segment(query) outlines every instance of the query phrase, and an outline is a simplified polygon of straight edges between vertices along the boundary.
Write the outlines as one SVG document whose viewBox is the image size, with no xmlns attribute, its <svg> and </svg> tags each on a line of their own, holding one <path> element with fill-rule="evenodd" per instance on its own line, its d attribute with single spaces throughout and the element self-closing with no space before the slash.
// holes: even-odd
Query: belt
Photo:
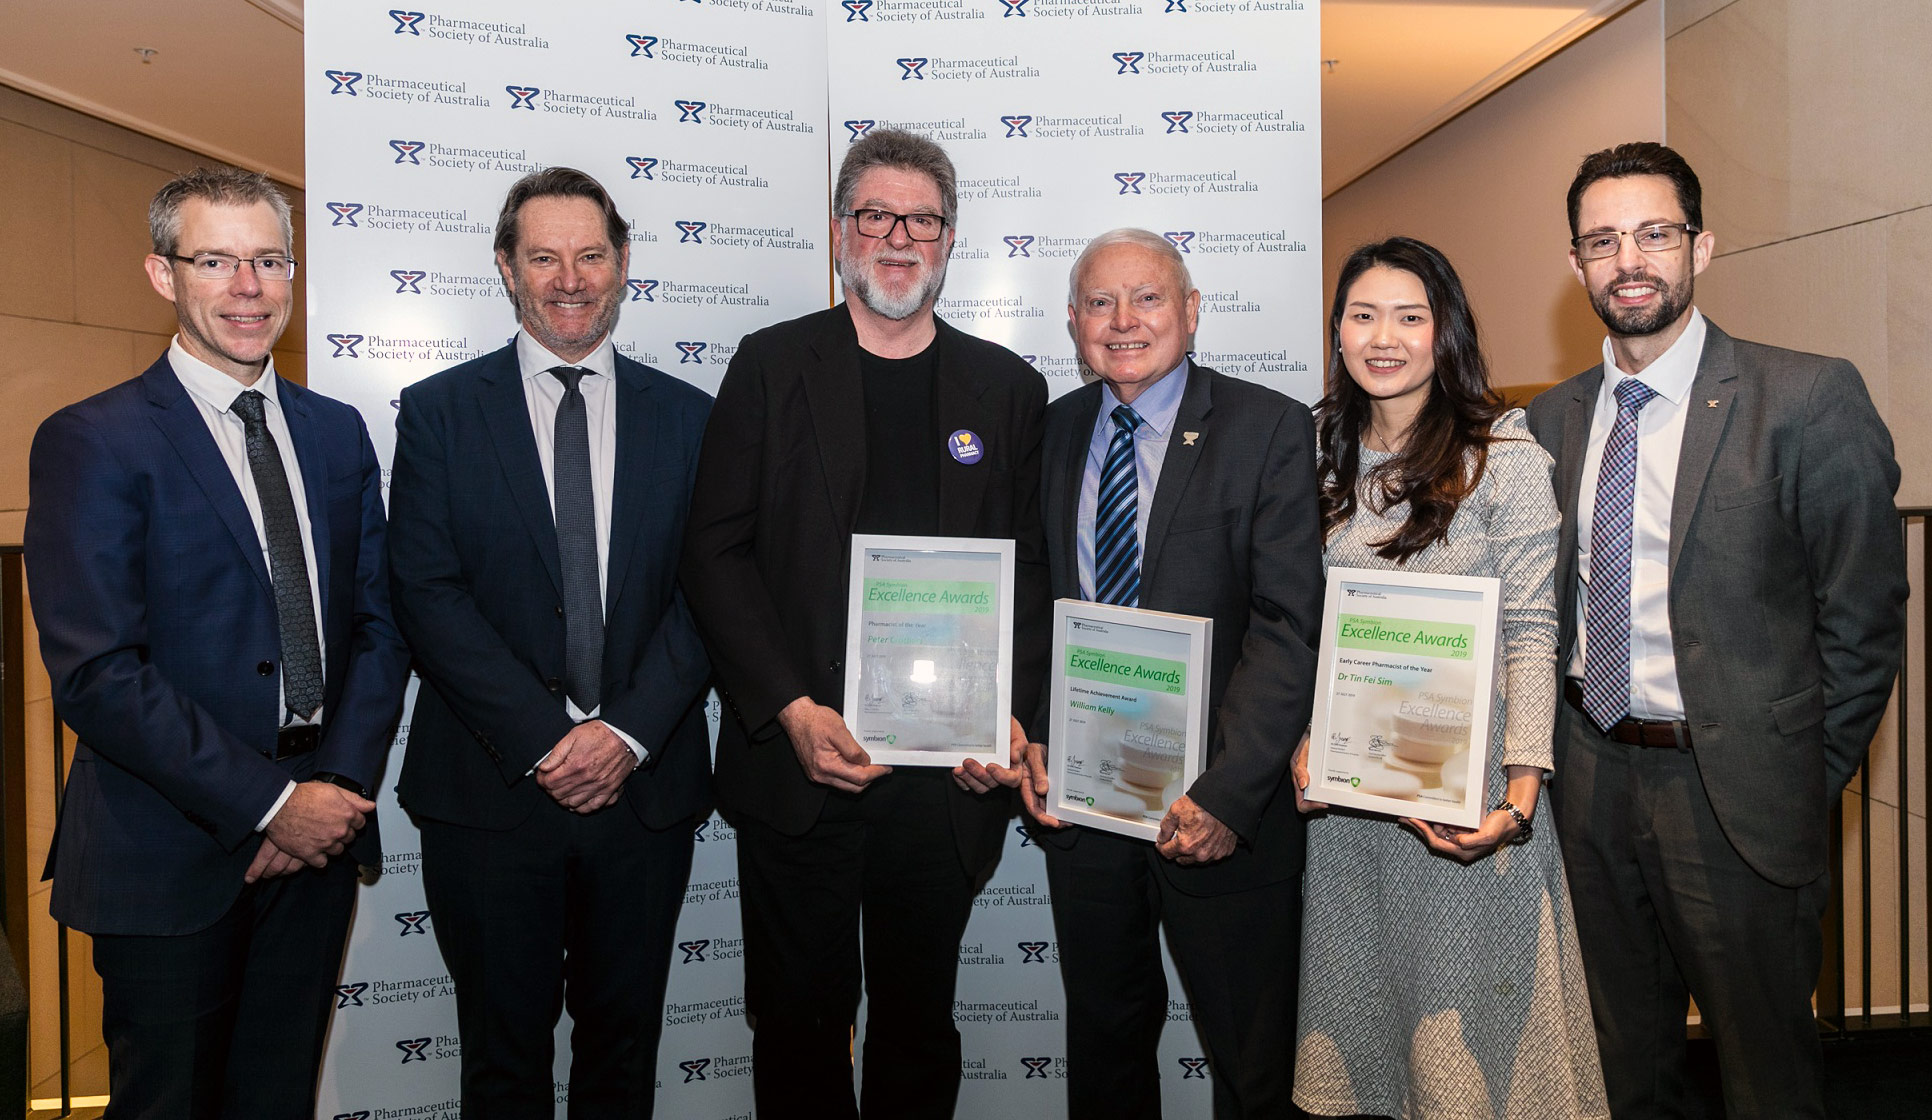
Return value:
<svg viewBox="0 0 1932 1120">
<path fill-rule="evenodd" d="M 1692 749 L 1692 739 L 1688 722 L 1681 720 L 1640 719 L 1627 716 L 1601 733 L 1605 738 L 1627 745 L 1646 748 L 1671 748 Z M 1574 679 L 1565 677 L 1563 698 L 1586 719 L 1590 718 L 1584 710 L 1582 686 Z"/>
<path fill-rule="evenodd" d="M 313 752 L 319 745 L 321 728 L 313 723 L 283 727 L 278 733 L 276 745 L 272 755 L 273 760 L 280 761 Z"/>
</svg>

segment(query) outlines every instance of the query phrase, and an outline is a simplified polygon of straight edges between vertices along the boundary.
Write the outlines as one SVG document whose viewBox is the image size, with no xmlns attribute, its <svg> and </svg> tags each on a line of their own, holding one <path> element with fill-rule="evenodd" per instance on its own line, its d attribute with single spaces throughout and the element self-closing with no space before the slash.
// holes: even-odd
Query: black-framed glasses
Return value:
<svg viewBox="0 0 1932 1120">
<path fill-rule="evenodd" d="M 920 242 L 933 242 L 940 238 L 948 222 L 940 215 L 927 213 L 897 214 L 886 210 L 869 208 L 845 212 L 841 217 L 853 219 L 858 232 L 864 236 L 879 239 L 888 238 L 896 225 L 903 222 L 909 239 Z"/>
<path fill-rule="evenodd" d="M 237 274 L 241 264 L 246 263 L 253 268 L 258 278 L 265 281 L 291 281 L 299 262 L 291 257 L 278 254 L 264 255 L 251 258 L 209 252 L 198 253 L 191 257 L 169 254 L 169 260 L 190 264 L 192 276 L 205 279 L 225 279 Z"/>
<path fill-rule="evenodd" d="M 1683 223 L 1664 223 L 1644 226 L 1634 230 L 1591 232 L 1571 240 L 1578 261 L 1589 261 L 1613 257 L 1619 252 L 1622 238 L 1628 234 L 1639 249 L 1647 253 L 1665 252 L 1681 247 L 1687 235 L 1694 235 L 1703 231 Z"/>
</svg>

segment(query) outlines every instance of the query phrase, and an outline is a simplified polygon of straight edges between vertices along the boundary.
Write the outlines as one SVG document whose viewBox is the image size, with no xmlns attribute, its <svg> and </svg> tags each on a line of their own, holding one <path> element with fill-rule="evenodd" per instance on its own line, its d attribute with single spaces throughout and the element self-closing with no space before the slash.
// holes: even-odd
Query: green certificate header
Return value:
<svg viewBox="0 0 1932 1120">
<path fill-rule="evenodd" d="M 863 610 L 870 612 L 911 612 L 956 615 L 980 615 L 993 613 L 996 603 L 997 586 L 994 582 L 976 581 L 944 581 L 879 578 L 865 580 Z"/>
<path fill-rule="evenodd" d="M 1475 628 L 1469 625 L 1351 614 L 1338 614 L 1336 639 L 1338 647 L 1385 652 L 1409 653 L 1454 660 L 1471 660 Z"/>
<path fill-rule="evenodd" d="M 1067 649 L 1066 675 L 1071 677 L 1120 685 L 1127 684 L 1176 695 L 1184 694 L 1187 686 L 1185 664 L 1180 661 L 1123 654 L 1080 646 L 1069 645 Z"/>
</svg>

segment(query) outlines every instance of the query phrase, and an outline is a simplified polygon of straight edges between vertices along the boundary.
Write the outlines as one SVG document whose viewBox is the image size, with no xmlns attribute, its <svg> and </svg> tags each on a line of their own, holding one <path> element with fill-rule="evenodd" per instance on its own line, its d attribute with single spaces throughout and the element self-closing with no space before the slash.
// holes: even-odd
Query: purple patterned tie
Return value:
<svg viewBox="0 0 1932 1120">
<path fill-rule="evenodd" d="M 1659 394 L 1636 378 L 1626 378 L 1614 389 L 1619 408 L 1600 463 L 1591 531 L 1590 568 L 1585 607 L 1586 661 L 1583 685 L 1584 711 L 1600 729 L 1606 731 L 1626 715 L 1629 707 L 1632 523 L 1636 486 L 1639 415 L 1646 404 Z"/>
</svg>

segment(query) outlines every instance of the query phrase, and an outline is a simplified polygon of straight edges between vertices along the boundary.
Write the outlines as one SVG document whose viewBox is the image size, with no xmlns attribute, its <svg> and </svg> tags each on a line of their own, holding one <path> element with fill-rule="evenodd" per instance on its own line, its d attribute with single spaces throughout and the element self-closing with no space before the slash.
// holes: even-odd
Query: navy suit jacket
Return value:
<svg viewBox="0 0 1932 1120">
<path fill-rule="evenodd" d="M 262 549 L 240 490 L 196 405 L 163 356 L 140 376 L 59 411 L 42 424 L 32 446 L 25 544 L 33 606 L 56 711 L 79 738 L 49 864 L 54 917 L 91 934 L 179 935 L 207 928 L 233 905 L 258 846 L 255 829 L 290 780 L 327 770 L 375 787 L 402 697 L 407 655 L 389 614 L 380 469 L 361 418 L 353 408 L 283 380 L 278 387 L 306 494 L 326 644 L 323 734 L 318 751 L 279 763 L 271 761 L 279 721 L 278 620 Z M 372 820 L 354 851 L 365 864 L 380 859 Z"/>
<path fill-rule="evenodd" d="M 404 805 L 416 816 L 477 828 L 504 830 L 520 825 L 547 796 L 529 772 L 574 726 L 564 707 L 565 624 L 555 524 L 513 344 L 418 382 L 402 392 L 391 497 L 390 553 L 398 623 L 411 644 L 424 682 L 413 714 L 399 792 Z M 710 666 L 676 581 L 689 499 L 710 397 L 686 383 L 619 355 L 615 360 L 616 464 L 605 590 L 605 643 L 600 718 L 634 736 L 650 753 L 647 762 L 629 777 L 622 800 L 649 827 L 663 829 L 709 810 L 708 740 L 702 702 Z"/>
<path fill-rule="evenodd" d="M 1312 421 L 1307 407 L 1271 389 L 1216 373 L 1189 360 L 1185 386 L 1152 502 L 1143 557 L 1140 607 L 1213 618 L 1207 755 L 1203 772 L 1187 792 L 1192 799 L 1235 832 L 1242 841 L 1229 859 L 1198 867 L 1159 861 L 1175 888 L 1196 895 L 1220 894 L 1287 879 L 1302 868 L 1304 830 L 1287 777 L 1292 754 L 1310 718 L 1324 585 Z M 1104 397 L 1097 381 L 1057 399 L 1047 410 L 1042 499 L 1053 593 L 1058 598 L 1080 598 L 1077 555 L 1078 506 L 1092 432 Z M 1081 830 L 1036 831 L 1044 842 L 1063 846 L 1077 842 Z M 1049 732 L 1044 714 L 1036 731 L 1044 738 Z"/>
</svg>

